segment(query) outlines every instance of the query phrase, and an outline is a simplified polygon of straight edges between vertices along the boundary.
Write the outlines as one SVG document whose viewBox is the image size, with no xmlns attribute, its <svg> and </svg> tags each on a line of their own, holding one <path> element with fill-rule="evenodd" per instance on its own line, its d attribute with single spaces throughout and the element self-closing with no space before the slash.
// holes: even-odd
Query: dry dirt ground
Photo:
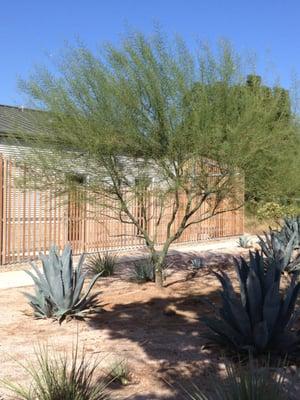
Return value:
<svg viewBox="0 0 300 400">
<path fill-rule="evenodd" d="M 34 360 L 34 350 L 37 345 L 47 345 L 55 351 L 71 350 L 78 333 L 80 346 L 84 346 L 89 355 L 93 355 L 99 359 L 100 370 L 104 370 L 114 359 L 127 359 L 131 375 L 131 381 L 129 385 L 121 387 L 115 386 L 111 388 L 113 395 L 120 399 L 143 400 L 183 399 L 181 386 L 190 387 L 191 380 L 203 387 L 208 385 L 207 377 L 210 371 L 222 369 L 221 354 L 217 349 L 210 348 L 202 335 L 206 329 L 198 318 L 211 311 L 205 302 L 206 297 L 215 302 L 218 298 L 219 284 L 210 271 L 210 267 L 206 267 L 195 277 L 191 279 L 189 267 L 190 261 L 197 254 L 185 253 L 173 254 L 169 260 L 170 270 L 163 290 L 159 290 L 151 283 L 140 285 L 129 281 L 132 266 L 128 264 L 119 265 L 117 272 L 113 278 L 104 278 L 95 285 L 93 291 L 99 291 L 99 300 L 104 310 L 89 320 L 64 322 L 61 326 L 49 320 L 36 320 L 27 315 L 30 309 L 21 289 L 9 289 L 0 291 L 0 379 L 9 378 L 20 383 L 28 384 L 28 375 L 17 362 L 26 362 Z M 229 253 L 219 251 L 200 253 L 206 257 L 208 266 L 227 269 L 234 276 L 231 266 L 233 253 L 237 254 L 240 250 L 236 249 Z M 7 392 L 0 389 L 3 398 L 7 400 Z"/>
</svg>

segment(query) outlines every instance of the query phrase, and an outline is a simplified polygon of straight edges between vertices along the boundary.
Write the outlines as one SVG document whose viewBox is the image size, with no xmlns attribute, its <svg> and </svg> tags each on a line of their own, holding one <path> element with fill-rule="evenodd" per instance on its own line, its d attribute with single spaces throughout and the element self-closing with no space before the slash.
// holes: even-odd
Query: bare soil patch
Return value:
<svg viewBox="0 0 300 400">
<path fill-rule="evenodd" d="M 209 268 L 225 268 L 230 274 L 235 275 L 231 267 L 233 252 L 237 255 L 241 250 L 236 250 L 226 253 L 220 251 L 200 253 L 206 257 L 208 266 L 190 280 L 189 261 L 199 254 L 185 253 L 176 253 L 169 258 L 170 271 L 163 290 L 159 290 L 151 283 L 140 285 L 129 281 L 132 267 L 130 263 L 119 265 L 115 277 L 101 279 L 92 290 L 100 292 L 99 298 L 103 311 L 87 320 L 66 322 L 59 326 L 57 322 L 46 320 L 35 320 L 26 314 L 31 311 L 20 289 L 9 289 L 0 291 L 0 330 L 1 334 L 0 351 L 0 379 L 9 378 L 18 382 L 29 383 L 28 376 L 17 362 L 33 361 L 36 346 L 45 344 L 56 351 L 71 351 L 78 334 L 80 346 L 84 346 L 88 354 L 93 354 L 100 359 L 100 368 L 104 369 L 114 357 L 128 360 L 131 373 L 131 382 L 128 386 L 112 388 L 113 393 L 121 399 L 143 400 L 168 399 L 182 399 L 180 384 L 189 388 L 191 380 L 204 388 L 207 384 L 207 375 L 212 370 L 222 370 L 221 354 L 217 349 L 207 347 L 207 342 L 202 335 L 206 330 L 199 318 L 211 311 L 205 302 L 205 297 L 215 302 L 218 298 L 219 285 Z M 9 397 L 4 390 L 0 390 L 5 399 Z M 24 289 L 31 292 L 32 287 Z"/>
</svg>

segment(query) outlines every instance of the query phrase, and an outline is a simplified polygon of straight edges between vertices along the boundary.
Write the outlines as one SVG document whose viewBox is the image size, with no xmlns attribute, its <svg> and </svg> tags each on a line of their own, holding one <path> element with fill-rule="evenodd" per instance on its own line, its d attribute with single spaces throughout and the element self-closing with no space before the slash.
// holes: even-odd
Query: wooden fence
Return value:
<svg viewBox="0 0 300 400">
<path fill-rule="evenodd" d="M 55 243 L 61 248 L 69 241 L 72 245 L 75 254 L 105 250 L 135 248 L 144 246 L 144 241 L 136 236 L 136 226 L 122 223 L 112 218 L 103 211 L 97 202 L 88 204 L 80 202 L 79 193 L 57 198 L 55 191 L 20 190 L 15 179 L 24 172 L 18 169 L 14 162 L 0 155 L 0 265 L 20 262 L 35 258 L 40 251 L 46 252 L 51 244 Z M 220 214 L 200 224 L 193 225 L 187 229 L 177 241 L 178 243 L 193 242 L 209 239 L 238 235 L 243 233 L 243 209 Z M 132 203 L 132 212 L 138 216 L 140 212 L 140 204 L 135 199 Z M 158 241 L 163 243 L 165 224 L 161 222 L 161 228 L 158 234 Z M 155 201 L 151 202 L 152 211 L 155 215 Z M 164 217 L 167 221 L 168 212 L 164 212 Z M 205 209 L 205 205 L 198 211 L 202 213 Z"/>
</svg>

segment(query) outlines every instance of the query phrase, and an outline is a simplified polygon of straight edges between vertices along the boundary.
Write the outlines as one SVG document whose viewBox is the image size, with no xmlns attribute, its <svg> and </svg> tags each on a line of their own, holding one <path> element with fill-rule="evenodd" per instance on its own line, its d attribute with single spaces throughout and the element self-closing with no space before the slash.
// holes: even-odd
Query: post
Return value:
<svg viewBox="0 0 300 400">
<path fill-rule="evenodd" d="M 3 170 L 3 158 L 1 154 L 0 155 L 0 265 L 2 265 L 3 261 L 3 205 L 4 201 L 3 196 L 3 175 L 4 171 Z"/>
</svg>

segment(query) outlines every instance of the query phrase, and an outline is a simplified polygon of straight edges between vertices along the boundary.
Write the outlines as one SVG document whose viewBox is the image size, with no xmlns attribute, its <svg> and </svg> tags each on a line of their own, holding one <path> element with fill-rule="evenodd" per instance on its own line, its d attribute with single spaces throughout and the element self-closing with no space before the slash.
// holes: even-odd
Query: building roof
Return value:
<svg viewBox="0 0 300 400">
<path fill-rule="evenodd" d="M 34 121 L 34 114 L 38 111 L 22 107 L 18 107 L 5 105 L 0 105 L 0 135 L 4 136 L 8 134 L 21 132 L 24 133 L 33 133 L 37 131 L 37 127 Z"/>
</svg>

